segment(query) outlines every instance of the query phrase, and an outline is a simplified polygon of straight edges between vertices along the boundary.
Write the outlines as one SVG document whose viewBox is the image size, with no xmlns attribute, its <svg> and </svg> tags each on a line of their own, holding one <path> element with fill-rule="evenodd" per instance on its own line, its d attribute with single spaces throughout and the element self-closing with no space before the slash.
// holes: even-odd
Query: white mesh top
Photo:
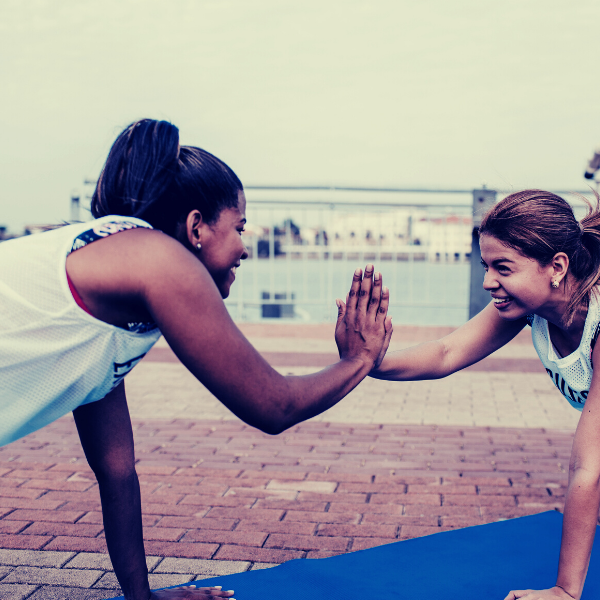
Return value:
<svg viewBox="0 0 600 600">
<path fill-rule="evenodd" d="M 95 318 L 77 305 L 69 288 L 66 272 L 66 257 L 70 252 L 96 240 L 128 229 L 151 226 L 142 220 L 115 216 L 109 216 L 87 223 L 69 225 L 50 231 L 0 243 L 0 445 L 4 445 L 40 428 L 81 405 L 99 400 L 115 387 L 161 336 L 156 325 L 134 326 L 131 331 L 110 325 Z"/>
<path fill-rule="evenodd" d="M 580 411 L 582 410 L 590 388 L 593 371 L 591 359 L 592 351 L 600 330 L 600 305 L 596 294 L 592 292 L 581 341 L 577 350 L 565 357 L 559 357 L 550 339 L 548 324 L 546 320 L 536 315 L 532 322 L 532 340 L 539 357 L 555 385 L 573 407 Z"/>
</svg>

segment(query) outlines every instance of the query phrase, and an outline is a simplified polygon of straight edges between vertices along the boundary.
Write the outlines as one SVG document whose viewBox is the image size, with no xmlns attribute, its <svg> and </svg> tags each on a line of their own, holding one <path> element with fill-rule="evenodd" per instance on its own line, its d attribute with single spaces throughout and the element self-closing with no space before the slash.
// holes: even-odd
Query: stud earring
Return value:
<svg viewBox="0 0 600 600">
<path fill-rule="evenodd" d="M 558 281 L 556 280 L 552 280 L 551 282 L 551 286 L 553 289 L 557 289 L 559 286 L 560 285 Z"/>
<path fill-rule="evenodd" d="M 198 243 L 196 246 L 197 249 L 200 250 L 201 250 L 201 243 Z"/>
</svg>

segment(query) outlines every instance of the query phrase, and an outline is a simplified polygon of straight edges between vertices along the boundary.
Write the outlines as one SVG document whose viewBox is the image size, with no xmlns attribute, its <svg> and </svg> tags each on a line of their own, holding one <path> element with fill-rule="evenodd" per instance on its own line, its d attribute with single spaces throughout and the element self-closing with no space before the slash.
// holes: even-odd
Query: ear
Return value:
<svg viewBox="0 0 600 600">
<path fill-rule="evenodd" d="M 558 252 L 553 258 L 550 265 L 552 279 L 560 283 L 566 276 L 568 271 L 569 263 L 569 259 L 567 255 L 563 252 Z"/>
<path fill-rule="evenodd" d="M 201 213 L 197 209 L 193 209 L 188 215 L 185 222 L 185 236 L 192 248 L 196 248 L 199 243 L 202 244 L 202 226 L 204 223 Z"/>
</svg>

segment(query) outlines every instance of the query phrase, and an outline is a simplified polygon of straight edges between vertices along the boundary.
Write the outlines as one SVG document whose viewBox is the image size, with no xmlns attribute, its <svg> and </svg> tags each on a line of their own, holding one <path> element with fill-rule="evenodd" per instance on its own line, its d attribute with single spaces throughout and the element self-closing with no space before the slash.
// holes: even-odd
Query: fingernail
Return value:
<svg viewBox="0 0 600 600">
<path fill-rule="evenodd" d="M 389 290 L 387 286 L 383 286 L 382 290 L 384 294 L 390 293 L 389 292 Z"/>
<path fill-rule="evenodd" d="M 336 300 L 335 302 L 338 309 L 341 308 L 341 300 L 337 299 Z"/>
<path fill-rule="evenodd" d="M 381 276 L 380 272 L 376 272 L 374 275 L 374 280 L 377 281 L 379 280 Z"/>
<path fill-rule="evenodd" d="M 361 268 L 356 268 L 355 272 L 354 273 L 355 276 L 360 276 L 362 272 Z"/>
<path fill-rule="evenodd" d="M 367 263 L 365 271 L 366 270 L 367 271 L 372 271 L 374 267 L 372 264 L 368 264 Z"/>
</svg>

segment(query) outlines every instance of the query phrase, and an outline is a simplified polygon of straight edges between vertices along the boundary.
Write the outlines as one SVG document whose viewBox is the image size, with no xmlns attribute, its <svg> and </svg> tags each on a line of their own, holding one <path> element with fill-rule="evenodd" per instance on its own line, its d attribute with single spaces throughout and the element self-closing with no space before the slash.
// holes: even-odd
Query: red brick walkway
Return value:
<svg viewBox="0 0 600 600">
<path fill-rule="evenodd" d="M 300 557 L 321 557 L 453 528 L 468 526 L 562 507 L 573 432 L 535 430 L 384 425 L 350 426 L 322 423 L 305 423 L 273 438 L 238 422 L 145 421 L 135 423 L 138 466 L 143 495 L 146 548 L 149 555 L 277 563 Z M 17 549 L 105 552 L 97 485 L 86 464 L 70 416 L 0 450 L 0 547 Z"/>
</svg>

